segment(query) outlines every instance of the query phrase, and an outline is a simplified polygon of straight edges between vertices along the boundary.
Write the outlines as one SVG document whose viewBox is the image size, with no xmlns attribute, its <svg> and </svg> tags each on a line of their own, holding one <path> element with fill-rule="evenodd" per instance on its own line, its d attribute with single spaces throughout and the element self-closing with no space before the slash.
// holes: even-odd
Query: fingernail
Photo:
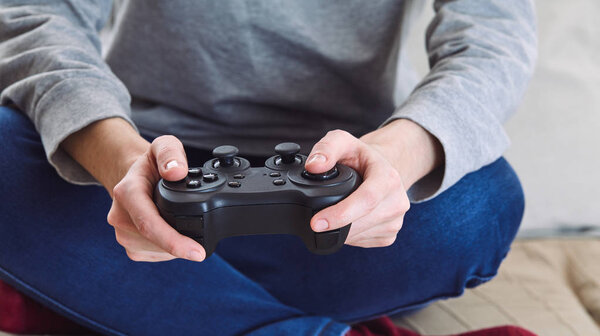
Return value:
<svg viewBox="0 0 600 336">
<path fill-rule="evenodd" d="M 310 156 L 307 162 L 307 164 L 310 164 L 314 162 L 319 163 L 323 163 L 327 160 L 325 156 L 321 154 L 314 154 Z"/>
<path fill-rule="evenodd" d="M 171 160 L 173 161 L 169 161 L 166 165 L 167 166 L 165 166 L 167 170 L 174 168 L 179 166 L 179 163 L 175 160 Z"/>
<path fill-rule="evenodd" d="M 188 259 L 194 261 L 199 261 L 197 262 L 203 261 L 204 257 L 203 257 L 202 253 L 196 250 L 191 250 L 188 254 Z"/>
<path fill-rule="evenodd" d="M 314 227 L 315 231 L 319 232 L 327 230 L 329 225 L 328 226 L 328 222 L 324 219 L 320 219 L 316 221 Z"/>
</svg>

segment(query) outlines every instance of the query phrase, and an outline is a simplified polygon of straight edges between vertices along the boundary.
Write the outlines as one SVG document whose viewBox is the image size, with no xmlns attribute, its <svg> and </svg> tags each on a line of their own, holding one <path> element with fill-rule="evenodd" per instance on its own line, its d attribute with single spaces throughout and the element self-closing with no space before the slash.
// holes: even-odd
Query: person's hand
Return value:
<svg viewBox="0 0 600 336">
<path fill-rule="evenodd" d="M 153 141 L 148 150 L 134 161 L 124 177 L 113 189 L 113 203 L 107 217 L 108 223 L 114 227 L 117 242 L 124 247 L 129 258 L 135 261 L 162 261 L 181 258 L 197 261 L 203 261 L 206 255 L 202 246 L 191 238 L 181 235 L 162 219 L 152 199 L 154 188 L 161 177 L 170 181 L 178 181 L 187 175 L 187 162 L 183 146 L 179 140 L 173 136 L 161 136 Z"/>
<path fill-rule="evenodd" d="M 359 139 L 344 131 L 338 130 L 328 132 L 319 142 L 314 145 L 305 165 L 306 169 L 312 173 L 321 173 L 330 169 L 338 162 L 355 169 L 363 178 L 362 184 L 349 196 L 335 205 L 325 208 L 314 215 L 310 224 L 314 231 L 319 232 L 336 229 L 352 223 L 346 244 L 361 247 L 383 247 L 393 244 L 403 224 L 404 216 L 411 206 L 406 191 L 412 184 L 435 168 L 440 162 L 440 146 L 436 139 L 419 126 L 407 120 L 393 122 L 380 130 L 366 135 Z M 422 162 L 411 162 L 409 158 L 422 157 Z M 414 141 L 417 145 L 408 145 Z M 421 156 L 415 155 L 418 151 Z"/>
</svg>

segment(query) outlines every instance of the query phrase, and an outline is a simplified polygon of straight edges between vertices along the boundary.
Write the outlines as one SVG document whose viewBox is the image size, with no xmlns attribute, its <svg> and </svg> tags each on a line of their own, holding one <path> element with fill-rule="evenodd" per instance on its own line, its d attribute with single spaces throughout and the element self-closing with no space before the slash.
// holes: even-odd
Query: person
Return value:
<svg viewBox="0 0 600 336">
<path fill-rule="evenodd" d="M 523 194 L 517 177 L 502 155 L 509 142 L 501 125 L 516 108 L 533 70 L 536 52 L 534 7 L 531 0 L 434 1 L 435 16 L 426 33 L 431 70 L 419 83 L 406 58 L 405 42 L 412 20 L 422 7 L 420 2 L 407 0 L 368 2 L 269 2 L 125 1 L 119 4 L 112 38 L 103 56 L 99 33 L 111 15 L 111 0 L 77 1 L 1 0 L 0 5 L 0 117 L 3 197 L 0 214 L 0 278 L 55 310 L 101 333 L 118 335 L 191 334 L 272 334 L 343 335 L 351 323 L 386 314 L 408 312 L 491 279 L 508 251 L 523 215 Z M 297 237 L 276 235 L 242 236 L 221 241 L 215 254 L 205 260 L 203 246 L 173 230 L 160 216 L 150 197 L 158 179 L 177 180 L 185 176 L 189 167 L 207 161 L 214 146 L 233 143 L 253 165 L 262 166 L 277 142 L 294 141 L 310 152 L 305 168 L 314 173 L 326 171 L 337 162 L 354 167 L 364 178 L 359 188 L 346 199 L 315 214 L 309 224 L 317 233 L 353 223 L 345 246 L 337 253 L 325 256 L 311 255 Z"/>
</svg>

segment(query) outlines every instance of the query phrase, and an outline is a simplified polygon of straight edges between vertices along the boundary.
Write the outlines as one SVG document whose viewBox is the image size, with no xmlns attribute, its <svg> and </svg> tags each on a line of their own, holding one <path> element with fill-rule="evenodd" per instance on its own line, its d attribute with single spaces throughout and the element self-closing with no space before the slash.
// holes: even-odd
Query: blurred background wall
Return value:
<svg viewBox="0 0 600 336">
<path fill-rule="evenodd" d="M 505 126 L 513 144 L 505 154 L 521 178 L 526 195 L 526 209 L 521 234 L 541 233 L 547 228 L 592 226 L 597 228 L 595 232 L 600 232 L 600 22 L 600 0 L 537 0 L 536 4 L 538 20 L 539 56 L 536 71 L 519 109 Z M 423 14 L 413 28 L 408 41 L 408 56 L 422 76 L 428 69 L 424 40 L 425 28 L 433 15 L 432 1 L 428 0 Z"/>
<path fill-rule="evenodd" d="M 536 4 L 538 20 L 539 56 L 536 71 L 519 109 L 505 126 L 513 144 L 505 154 L 521 178 L 526 194 L 526 210 L 521 232 L 522 235 L 545 233 L 538 230 L 562 227 L 579 228 L 587 226 L 595 227 L 600 236 L 600 23 L 600 0 L 537 0 Z M 424 36 L 427 25 L 433 16 L 432 0 L 414 0 L 413 5 L 418 6 L 425 2 L 425 9 L 413 27 L 406 44 L 408 61 L 414 64 L 422 77 L 428 70 Z M 106 43 L 111 39 L 108 28 L 102 35 Z M 121 0 L 115 0 L 115 12 L 121 4 Z"/>
</svg>

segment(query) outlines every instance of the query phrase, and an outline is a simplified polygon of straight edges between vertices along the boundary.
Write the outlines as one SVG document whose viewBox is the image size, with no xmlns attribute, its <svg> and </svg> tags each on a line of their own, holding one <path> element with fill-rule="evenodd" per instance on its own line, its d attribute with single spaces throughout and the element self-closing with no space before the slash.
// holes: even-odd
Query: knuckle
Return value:
<svg viewBox="0 0 600 336">
<path fill-rule="evenodd" d="M 350 209 L 346 208 L 340 210 L 335 217 L 339 223 L 346 224 L 350 223 L 352 220 L 352 214 Z"/>
<path fill-rule="evenodd" d="M 138 231 L 142 236 L 147 237 L 149 236 L 151 231 L 150 226 L 145 218 L 141 216 L 138 216 L 135 221 L 136 225 Z"/>
<path fill-rule="evenodd" d="M 394 190 L 403 186 L 403 182 L 399 172 L 395 169 L 393 168 L 389 168 L 391 169 L 387 169 L 387 176 L 386 178 L 389 182 L 389 184 Z"/>
<path fill-rule="evenodd" d="M 389 246 L 393 245 L 396 240 L 396 236 L 395 235 L 387 238 L 384 238 L 383 242 L 384 244 L 384 246 Z"/>
<path fill-rule="evenodd" d="M 129 243 L 128 239 L 117 231 L 115 233 L 115 238 L 118 244 L 124 247 L 127 247 L 128 243 Z"/>
<path fill-rule="evenodd" d="M 113 210 L 110 210 L 108 214 L 106 219 L 108 224 L 114 227 L 117 226 L 117 221 L 116 216 Z"/>
<path fill-rule="evenodd" d="M 336 137 L 346 137 L 351 134 L 347 133 L 349 132 L 339 129 L 333 129 L 335 130 L 331 130 L 326 134 Z"/>
<path fill-rule="evenodd" d="M 369 188 L 364 190 L 362 200 L 363 203 L 365 208 L 369 211 L 374 210 L 378 204 L 379 202 L 379 193 L 375 190 L 371 188 Z"/>
<path fill-rule="evenodd" d="M 378 238 L 375 243 L 378 247 L 385 247 L 390 246 L 395 242 L 396 238 L 395 236 L 390 236 L 392 237 Z"/>
<path fill-rule="evenodd" d="M 177 243 L 175 240 L 171 240 L 167 242 L 165 248 L 166 248 L 166 252 L 174 256 L 178 255 L 177 254 Z"/>
<path fill-rule="evenodd" d="M 120 200 L 121 200 L 126 193 L 125 189 L 127 188 L 126 184 L 124 181 L 120 181 L 113 189 L 113 194 L 115 199 Z"/>
<path fill-rule="evenodd" d="M 160 159 L 165 157 L 169 155 L 173 152 L 171 144 L 167 143 L 165 143 L 163 144 L 157 148 L 157 157 Z"/>
<path fill-rule="evenodd" d="M 178 140 L 175 136 L 171 135 L 163 135 L 156 138 L 155 139 L 152 143 L 157 145 L 158 146 L 162 147 L 163 146 L 168 146 L 168 145 L 178 141 Z"/>
<path fill-rule="evenodd" d="M 402 221 L 393 221 L 388 224 L 387 225 L 386 231 L 390 234 L 393 235 L 395 235 L 401 230 L 402 226 Z"/>
<path fill-rule="evenodd" d="M 155 140 L 152 144 L 154 148 L 154 152 L 156 153 L 156 158 L 159 160 L 167 159 L 171 156 L 177 154 L 180 148 L 182 148 L 181 142 L 175 136 L 169 135 L 165 135 L 155 139 Z"/>
<path fill-rule="evenodd" d="M 400 208 L 403 214 L 409 211 L 411 206 L 411 204 L 407 197 L 403 197 L 402 201 L 400 203 Z"/>
</svg>

